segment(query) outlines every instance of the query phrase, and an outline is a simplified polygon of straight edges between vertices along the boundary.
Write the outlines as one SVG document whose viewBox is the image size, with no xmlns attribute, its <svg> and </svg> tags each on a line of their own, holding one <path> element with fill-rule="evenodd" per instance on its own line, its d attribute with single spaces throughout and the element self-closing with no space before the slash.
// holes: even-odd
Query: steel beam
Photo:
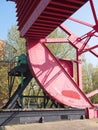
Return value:
<svg viewBox="0 0 98 130">
<path fill-rule="evenodd" d="M 77 119 L 81 119 L 85 118 L 85 109 L 46 109 L 44 110 L 12 110 L 0 111 L 0 126 L 10 125 L 19 124 L 25 124 L 29 123 L 42 122 L 40 123 L 45 122 L 53 121 L 68 120 Z"/>
<path fill-rule="evenodd" d="M 46 7 L 50 2 L 52 0 L 41 0 L 36 8 L 32 14 L 26 22 L 23 27 L 21 31 L 21 36 L 24 36 L 27 31 L 29 30 L 32 25 L 38 18 Z"/>
</svg>

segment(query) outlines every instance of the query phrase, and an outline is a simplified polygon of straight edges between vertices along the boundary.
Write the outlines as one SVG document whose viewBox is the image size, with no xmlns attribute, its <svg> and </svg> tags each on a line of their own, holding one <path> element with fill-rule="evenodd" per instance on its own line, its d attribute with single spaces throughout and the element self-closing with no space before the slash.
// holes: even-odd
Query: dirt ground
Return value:
<svg viewBox="0 0 98 130">
<path fill-rule="evenodd" d="M 62 121 L 50 122 L 38 123 L 28 124 L 20 125 L 16 125 L 6 126 L 0 127 L 0 130 L 98 130 L 98 119 L 86 119 L 84 120 L 70 120 Z"/>
</svg>

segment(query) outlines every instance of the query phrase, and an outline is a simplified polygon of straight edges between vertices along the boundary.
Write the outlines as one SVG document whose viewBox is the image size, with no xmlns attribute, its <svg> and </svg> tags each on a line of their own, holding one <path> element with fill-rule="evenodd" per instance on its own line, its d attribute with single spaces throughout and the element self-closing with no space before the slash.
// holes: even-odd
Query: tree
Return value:
<svg viewBox="0 0 98 130">
<path fill-rule="evenodd" d="M 94 68 L 93 67 L 92 76 L 92 84 L 93 82 L 92 90 L 94 90 L 98 89 L 98 66 Z M 94 95 L 94 96 L 90 98 L 93 103 L 98 103 L 98 94 Z"/>
<path fill-rule="evenodd" d="M 15 24 L 14 26 L 12 26 L 8 33 L 7 47 L 6 50 L 6 56 L 9 61 L 13 59 L 13 62 L 17 62 L 17 59 L 13 58 L 20 55 L 21 54 L 25 54 L 26 52 L 26 40 L 25 39 L 20 37 L 20 32 L 19 34 L 18 28 Z M 13 91 L 15 91 L 15 90 L 17 86 L 18 83 L 19 85 L 20 79 L 18 78 L 16 78 L 14 86 L 15 87 Z M 11 66 L 11 70 L 13 67 L 15 66 Z M 14 64 L 17 65 L 17 64 L 18 63 Z"/>
<path fill-rule="evenodd" d="M 17 56 L 23 53 L 25 54 L 26 52 L 26 40 L 24 38 L 20 38 L 20 34 L 18 30 L 18 28 L 15 24 L 14 26 L 12 26 L 8 33 L 8 37 L 7 44 L 8 42 L 7 47 L 6 51 L 8 53 L 6 54 L 9 59 L 10 59 L 15 56 Z"/>
<path fill-rule="evenodd" d="M 90 64 L 88 64 L 85 58 L 85 56 L 83 56 L 82 59 L 82 74 L 83 88 L 84 92 L 87 93 L 91 92 L 93 89 L 93 83 L 92 78 L 93 70 L 93 66 L 90 62 Z"/>
<path fill-rule="evenodd" d="M 53 44 L 55 43 L 51 43 L 46 45 L 48 46 L 48 47 L 55 56 L 59 58 L 73 59 L 77 58 L 75 56 L 75 49 L 68 43 L 57 43 Z M 66 38 L 67 36 L 67 34 L 59 28 L 55 29 L 48 37 L 49 38 Z"/>
<path fill-rule="evenodd" d="M 8 78 L 7 74 L 8 70 L 8 63 L 2 62 L 0 62 L 0 106 L 1 108 L 4 104 L 4 102 L 5 104 L 8 99 Z"/>
<path fill-rule="evenodd" d="M 20 35 L 16 25 L 15 25 L 13 26 L 12 26 L 8 33 L 8 39 L 6 43 L 6 47 L 5 56 L 5 61 L 9 61 L 12 60 L 13 57 L 18 56 L 22 53 L 26 53 L 26 49 L 25 46 L 26 40 L 22 38 L 20 38 Z M 5 100 L 7 103 L 7 101 L 9 97 L 9 91 L 8 89 L 10 85 L 8 83 L 8 71 L 11 71 L 9 70 L 9 66 L 8 62 L 0 62 L 0 108 L 3 104 L 4 106 Z M 13 89 L 13 93 L 17 87 L 17 83 L 18 84 L 20 83 L 20 79 L 18 78 L 16 78 Z"/>
<path fill-rule="evenodd" d="M 1 40 L 0 41 L 0 60 L 3 60 L 5 56 L 5 47 L 6 45 L 5 41 Z"/>
<path fill-rule="evenodd" d="M 96 67 L 95 67 L 90 63 L 88 64 L 85 58 L 86 57 L 83 57 L 83 61 L 82 64 L 83 62 L 82 71 L 82 75 L 83 73 L 82 77 L 83 85 L 83 89 L 85 93 L 88 93 L 94 90 L 98 89 L 98 66 Z M 98 94 L 95 95 L 91 97 L 90 96 L 90 100 L 94 103 L 98 103 Z"/>
</svg>

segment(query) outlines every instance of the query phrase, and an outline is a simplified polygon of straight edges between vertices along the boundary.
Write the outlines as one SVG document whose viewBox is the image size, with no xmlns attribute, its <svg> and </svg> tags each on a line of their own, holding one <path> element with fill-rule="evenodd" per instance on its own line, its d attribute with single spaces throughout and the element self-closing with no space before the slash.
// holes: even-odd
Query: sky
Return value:
<svg viewBox="0 0 98 130">
<path fill-rule="evenodd" d="M 17 24 L 16 20 L 17 20 L 16 16 L 16 12 L 15 3 L 10 1 L 2 0 L 0 0 L 0 39 L 5 40 L 7 40 L 7 36 L 8 32 L 11 28 L 13 25 Z"/>
<path fill-rule="evenodd" d="M 89 23 L 95 25 L 95 23 L 92 12 L 91 7 L 89 2 L 86 3 L 88 4 L 86 4 L 80 8 L 77 12 L 74 13 L 72 17 L 78 19 Z M 65 25 L 78 36 L 83 36 L 81 35 L 85 34 L 91 30 L 93 29 L 91 28 L 78 23 L 68 20 L 64 22 Z M 98 58 L 91 54 L 91 53 L 88 52 L 84 54 L 87 54 L 85 55 L 88 63 L 92 63 L 94 66 L 98 66 Z M 90 45 L 92 46 L 97 44 L 98 46 L 98 38 L 93 37 L 90 41 L 89 44 Z M 94 6 L 96 12 L 97 18 L 98 16 L 98 0 L 93 0 Z M 98 52 L 98 49 L 95 50 Z"/>
<path fill-rule="evenodd" d="M 0 0 L 0 39 L 5 40 L 7 40 L 7 36 L 8 32 L 11 28 L 13 25 L 17 24 L 17 20 L 16 13 L 15 3 L 10 1 L 2 0 Z M 94 24 L 94 21 L 92 13 L 89 2 L 81 8 L 75 13 L 74 14 L 72 17 L 88 22 L 92 24 Z M 65 25 L 75 33 L 79 36 L 81 36 L 87 32 L 91 30 L 91 28 L 85 26 L 71 21 L 69 20 L 68 20 L 64 22 Z M 92 63 L 96 66 L 98 63 L 98 58 L 94 58 L 96 57 L 90 54 L 91 53 L 86 53 L 86 55 L 88 62 Z M 98 0 L 92 0 L 94 1 L 94 5 L 97 13 L 98 13 Z M 89 44 L 93 45 L 98 44 L 98 39 L 93 39 L 91 43 Z"/>
</svg>

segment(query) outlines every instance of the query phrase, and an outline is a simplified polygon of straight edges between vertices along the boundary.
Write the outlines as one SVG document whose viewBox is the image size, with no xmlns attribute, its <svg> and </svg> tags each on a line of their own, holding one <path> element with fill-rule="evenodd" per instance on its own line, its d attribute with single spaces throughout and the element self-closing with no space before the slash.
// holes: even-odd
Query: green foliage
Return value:
<svg viewBox="0 0 98 130">
<path fill-rule="evenodd" d="M 48 43 L 50 44 L 46 44 L 51 51 L 56 57 L 61 58 L 71 59 L 75 59 L 75 49 L 68 43 Z M 56 29 L 47 37 L 52 38 L 64 38 L 68 37 L 66 33 L 64 32 L 59 28 Z"/>
<path fill-rule="evenodd" d="M 92 76 L 92 90 L 94 90 L 98 89 L 98 66 L 94 68 L 93 67 Z M 98 94 L 94 95 L 94 96 L 90 98 L 93 103 L 98 103 Z"/>
<path fill-rule="evenodd" d="M 91 64 L 87 64 L 85 57 L 81 58 L 83 59 L 82 62 L 82 77 L 83 85 L 83 89 L 85 93 L 91 92 L 93 88 L 92 85 L 93 87 L 92 77 L 93 69 L 93 65 Z"/>
<path fill-rule="evenodd" d="M 17 26 L 15 25 L 9 30 L 8 35 L 8 39 L 6 43 L 7 43 L 6 46 L 6 48 L 5 61 L 9 61 L 12 60 L 13 57 L 18 56 L 21 54 L 26 53 L 25 43 L 26 43 L 25 39 L 21 38 L 20 37 L 19 31 L 17 30 Z M 8 83 L 8 78 L 9 64 L 7 62 L 3 62 L 5 63 L 0 62 L 0 107 L 6 103 L 9 97 L 9 92 L 8 88 L 10 87 Z M 13 94 L 17 87 L 20 82 L 20 79 L 19 78 L 15 78 L 15 80 L 11 95 Z"/>
<path fill-rule="evenodd" d="M 7 44 L 8 42 L 6 52 L 6 57 L 8 57 L 8 59 L 12 59 L 14 56 L 19 55 L 23 53 L 26 53 L 26 47 L 25 43 L 26 45 L 26 40 L 24 38 L 20 38 L 20 34 L 18 30 L 16 25 L 12 26 L 13 27 L 9 30 L 8 34 L 8 37 Z"/>
<path fill-rule="evenodd" d="M 43 94 L 43 92 L 39 85 L 37 83 L 35 79 L 33 78 L 31 82 L 29 84 L 24 91 L 23 95 L 30 96 L 42 96 Z M 24 104 L 24 106 L 28 108 L 32 105 L 36 104 L 37 106 L 38 104 L 37 108 L 38 106 L 39 108 L 39 104 L 44 101 L 43 100 L 42 98 L 34 97 L 36 98 L 31 98 L 27 97 L 29 98 L 24 98 L 24 102 L 23 100 Z"/>
<path fill-rule="evenodd" d="M 98 67 L 94 67 L 91 63 L 88 64 L 85 59 L 85 57 L 83 61 L 85 61 L 83 63 L 82 72 L 83 76 L 82 74 L 83 82 L 83 89 L 85 93 L 88 93 L 94 90 L 98 89 Z M 90 100 L 94 103 L 98 103 L 98 94 L 95 95 L 91 97 L 90 96 Z"/>
<path fill-rule="evenodd" d="M 0 107 L 2 107 L 2 105 L 4 105 L 4 102 L 5 104 L 8 99 L 8 78 L 7 74 L 8 70 L 8 63 L 0 62 Z"/>
</svg>

